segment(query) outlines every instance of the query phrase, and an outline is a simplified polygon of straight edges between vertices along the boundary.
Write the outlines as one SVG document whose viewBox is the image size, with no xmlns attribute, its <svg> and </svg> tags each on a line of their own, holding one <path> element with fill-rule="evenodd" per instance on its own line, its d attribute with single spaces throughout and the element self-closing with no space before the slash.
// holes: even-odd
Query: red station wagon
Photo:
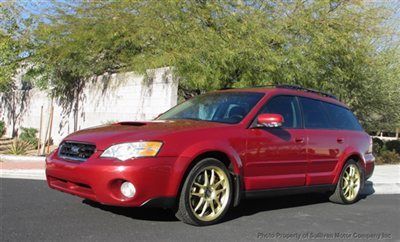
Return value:
<svg viewBox="0 0 400 242">
<path fill-rule="evenodd" d="M 306 192 L 329 192 L 330 200 L 336 203 L 349 204 L 356 202 L 366 180 L 372 175 L 375 159 L 372 153 L 372 142 L 370 136 L 364 131 L 351 111 L 332 95 L 296 86 L 281 85 L 273 87 L 222 90 L 195 97 L 171 109 L 152 121 L 140 122 L 124 122 L 81 130 L 70 135 L 63 140 L 58 149 L 48 156 L 46 162 L 46 173 L 48 184 L 51 188 L 108 205 L 132 207 L 153 206 L 176 209 L 176 216 L 185 223 L 196 225 L 208 225 L 220 221 L 231 206 L 237 206 L 242 199 L 267 195 Z"/>
</svg>

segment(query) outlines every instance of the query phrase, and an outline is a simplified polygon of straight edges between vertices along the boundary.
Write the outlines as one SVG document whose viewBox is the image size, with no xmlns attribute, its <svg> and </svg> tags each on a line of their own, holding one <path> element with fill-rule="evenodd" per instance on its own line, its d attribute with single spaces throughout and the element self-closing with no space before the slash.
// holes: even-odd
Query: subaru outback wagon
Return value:
<svg viewBox="0 0 400 242">
<path fill-rule="evenodd" d="M 184 222 L 195 225 L 209 225 L 221 220 L 231 206 L 237 206 L 242 199 L 273 194 L 308 192 L 323 192 L 328 194 L 331 202 L 349 204 L 356 202 L 365 182 L 372 174 L 374 167 L 371 138 L 362 128 L 349 108 L 329 94 L 294 86 L 277 86 L 273 87 L 221 90 L 193 98 L 171 109 L 152 121 L 140 122 L 122 122 L 78 131 L 66 137 L 57 149 L 46 158 L 46 173 L 48 185 L 54 189 L 75 195 L 107 205 L 132 207 L 153 206 L 175 209 L 177 217 Z"/>
</svg>

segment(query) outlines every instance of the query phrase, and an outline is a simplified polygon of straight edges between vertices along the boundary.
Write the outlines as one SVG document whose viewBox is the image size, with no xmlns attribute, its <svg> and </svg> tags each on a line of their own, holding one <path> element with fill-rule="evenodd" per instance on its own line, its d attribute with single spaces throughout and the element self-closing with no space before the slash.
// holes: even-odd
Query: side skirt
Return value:
<svg viewBox="0 0 400 242">
<path fill-rule="evenodd" d="M 270 197 L 271 196 L 281 196 L 293 194 L 313 193 L 316 192 L 330 192 L 335 190 L 336 186 L 335 184 L 331 184 L 327 185 L 322 185 L 304 186 L 296 187 L 282 188 L 263 190 L 258 190 L 244 191 L 244 197 L 247 198 Z"/>
</svg>

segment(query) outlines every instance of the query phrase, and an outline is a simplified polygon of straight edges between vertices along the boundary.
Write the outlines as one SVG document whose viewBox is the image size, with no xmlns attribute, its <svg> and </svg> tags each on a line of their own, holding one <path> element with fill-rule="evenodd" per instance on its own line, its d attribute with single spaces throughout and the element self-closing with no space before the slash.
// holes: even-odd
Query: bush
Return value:
<svg viewBox="0 0 400 242">
<path fill-rule="evenodd" d="M 400 163 L 400 155 L 394 151 L 383 150 L 379 156 L 377 156 L 376 161 L 377 164 L 395 164 Z"/>
<path fill-rule="evenodd" d="M 381 139 L 377 138 L 373 138 L 372 141 L 373 139 L 373 153 L 377 155 L 379 155 L 384 147 L 384 143 Z"/>
<path fill-rule="evenodd" d="M 32 145 L 34 149 L 38 147 L 38 138 L 36 137 L 37 131 L 38 133 L 37 129 L 33 128 L 21 128 L 22 131 L 20 135 L 19 136 L 20 140 L 24 141 Z"/>
<path fill-rule="evenodd" d="M 386 149 L 390 151 L 394 151 L 398 154 L 400 154 L 400 140 L 393 140 L 391 141 L 387 141 L 385 144 Z"/>
<path fill-rule="evenodd" d="M 21 140 L 16 140 L 18 139 L 14 140 L 12 144 L 9 148 L 7 152 L 8 154 L 17 155 L 24 155 L 32 148 L 34 148 L 31 146 L 33 145 L 28 142 Z"/>
<path fill-rule="evenodd" d="M 5 131 L 5 122 L 4 121 L 0 121 L 0 137 L 4 135 Z"/>
</svg>

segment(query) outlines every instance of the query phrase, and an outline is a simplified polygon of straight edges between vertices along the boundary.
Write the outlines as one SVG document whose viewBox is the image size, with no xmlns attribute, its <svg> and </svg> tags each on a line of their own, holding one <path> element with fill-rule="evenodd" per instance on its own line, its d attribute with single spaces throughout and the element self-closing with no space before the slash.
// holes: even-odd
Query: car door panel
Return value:
<svg viewBox="0 0 400 242">
<path fill-rule="evenodd" d="M 245 183 L 246 189 L 251 190 L 278 188 L 297 186 L 301 186 L 305 185 L 305 179 L 307 162 L 306 155 L 306 142 L 296 142 L 297 137 L 302 137 L 304 131 L 300 130 L 289 130 L 270 128 L 256 129 L 249 130 L 249 137 L 247 144 L 247 152 L 245 170 Z"/>
<path fill-rule="evenodd" d="M 307 168 L 306 184 L 308 185 L 331 184 L 335 177 L 335 169 L 345 148 L 346 142 L 346 132 L 335 128 L 330 119 L 329 114 L 322 101 L 303 97 L 299 97 L 299 102 L 302 109 L 305 131 L 308 139 L 307 154 L 308 163 Z"/>
<path fill-rule="evenodd" d="M 307 162 L 307 155 L 306 150 L 307 144 L 306 137 L 302 128 L 301 122 L 300 109 L 298 103 L 297 98 L 293 96 L 276 96 L 270 98 L 259 113 L 269 113 L 280 114 L 284 119 L 283 127 L 274 128 L 262 127 L 254 128 L 254 121 L 253 128 L 248 129 L 246 160 L 244 170 L 244 181 L 246 189 L 253 190 L 279 188 L 298 186 L 303 186 L 305 181 Z"/>
<path fill-rule="evenodd" d="M 306 129 L 307 134 L 308 138 L 308 146 L 307 153 L 309 162 L 307 168 L 307 177 L 306 181 L 307 185 L 330 184 L 332 183 L 334 179 L 336 174 L 335 169 L 338 163 L 339 159 L 343 152 L 346 146 L 346 140 L 344 131 L 332 130 L 320 130 Z M 341 137 L 341 142 L 337 142 L 337 137 Z"/>
</svg>

